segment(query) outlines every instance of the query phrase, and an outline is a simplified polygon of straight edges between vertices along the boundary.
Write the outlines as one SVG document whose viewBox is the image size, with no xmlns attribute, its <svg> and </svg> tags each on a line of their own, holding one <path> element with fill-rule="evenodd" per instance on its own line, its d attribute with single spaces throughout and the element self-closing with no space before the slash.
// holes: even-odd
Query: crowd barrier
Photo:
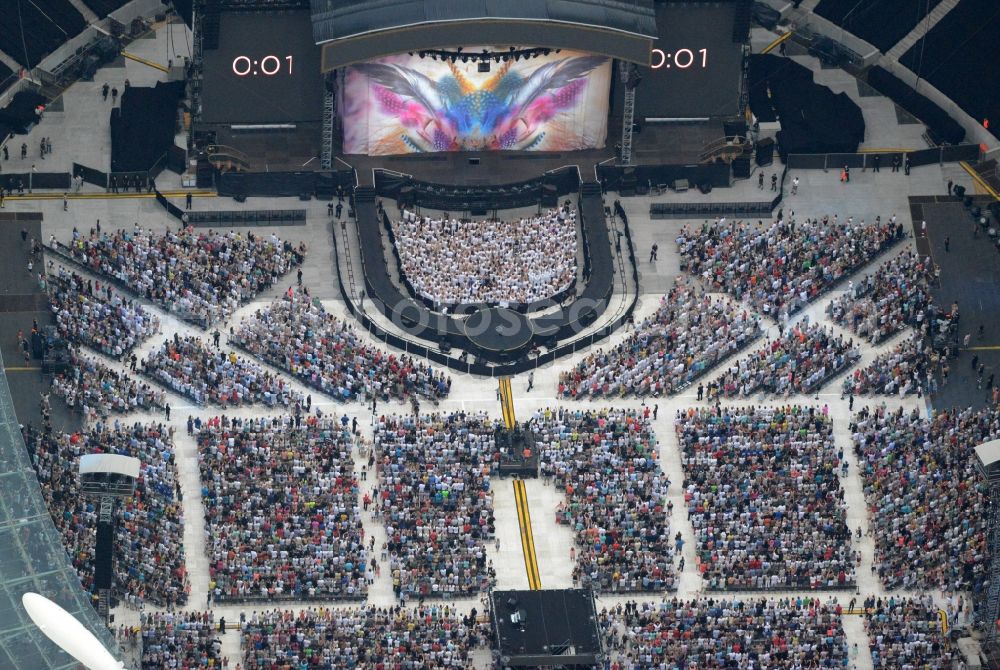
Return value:
<svg viewBox="0 0 1000 670">
<path fill-rule="evenodd" d="M 630 189 L 642 190 L 650 185 L 671 184 L 679 180 L 686 180 L 694 188 L 701 186 L 710 186 L 714 188 L 730 187 L 731 169 L 729 163 L 723 162 L 682 165 L 648 165 L 632 166 L 596 165 L 596 175 L 605 191 L 617 191 L 622 195 L 631 195 Z"/>
<path fill-rule="evenodd" d="M 297 210 L 256 210 L 190 211 L 185 212 L 189 224 L 194 227 L 241 226 L 282 226 L 305 225 L 307 210 L 301 209 Z"/>
<path fill-rule="evenodd" d="M 337 190 L 348 191 L 356 185 L 356 175 L 353 169 L 319 172 L 223 172 L 218 179 L 218 194 L 239 199 L 253 196 L 266 197 L 317 197 L 323 199 L 329 199 L 335 196 Z"/>
<path fill-rule="evenodd" d="M 901 169 L 907 159 L 912 167 L 963 161 L 976 162 L 980 157 L 980 146 L 973 144 L 950 145 L 912 151 L 881 151 L 861 153 L 837 154 L 789 154 L 786 158 L 787 169 L 807 169 L 838 170 L 846 166 L 852 169 L 872 169 L 876 164 L 877 156 L 880 170 L 890 170 L 894 158 L 899 158 Z"/>
</svg>

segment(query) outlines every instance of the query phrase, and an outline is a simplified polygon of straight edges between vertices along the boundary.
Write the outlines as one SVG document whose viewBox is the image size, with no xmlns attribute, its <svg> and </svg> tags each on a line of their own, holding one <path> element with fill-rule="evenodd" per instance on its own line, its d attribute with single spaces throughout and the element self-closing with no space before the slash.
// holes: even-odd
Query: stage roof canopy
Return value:
<svg viewBox="0 0 1000 670">
<path fill-rule="evenodd" d="M 323 48 L 323 71 L 396 53 L 471 45 L 484 45 L 565 48 L 595 53 L 642 64 L 649 64 L 657 28 L 652 0 L 311 0 L 314 38 Z"/>
</svg>

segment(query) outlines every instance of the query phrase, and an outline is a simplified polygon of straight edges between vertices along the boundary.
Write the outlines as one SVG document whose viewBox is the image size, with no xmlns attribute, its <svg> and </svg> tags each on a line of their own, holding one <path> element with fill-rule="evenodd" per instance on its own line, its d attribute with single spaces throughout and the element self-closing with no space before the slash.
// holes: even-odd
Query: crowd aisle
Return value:
<svg viewBox="0 0 1000 670">
<path fill-rule="evenodd" d="M 572 285 L 577 276 L 577 234 L 576 209 L 561 206 L 542 215 L 523 217 L 512 221 L 439 219 L 418 215 L 408 210 L 402 211 L 402 220 L 392 222 L 396 248 L 402 267 L 402 273 L 417 294 L 440 308 L 463 304 L 530 303 L 555 296 Z"/>
<path fill-rule="evenodd" d="M 599 349 L 559 376 L 558 395 L 565 398 L 601 397 L 618 398 L 630 395 L 659 397 L 676 393 L 704 374 L 719 361 L 749 344 L 761 333 L 759 319 L 729 299 L 711 297 L 691 282 L 679 277 L 669 292 L 661 298 L 658 309 L 648 317 L 621 343 L 607 351 Z"/>
<path fill-rule="evenodd" d="M 857 557 L 851 545 L 851 532 L 846 523 L 846 506 L 836 471 L 843 471 L 844 455 L 836 450 L 826 409 L 793 405 L 780 408 L 761 407 L 744 409 L 710 408 L 677 410 L 676 428 L 685 475 L 685 498 L 698 552 L 698 566 L 708 590 L 804 591 L 851 588 L 856 582 Z"/>
<path fill-rule="evenodd" d="M 551 478 L 565 492 L 566 500 L 556 511 L 556 522 L 572 527 L 576 537 L 573 583 L 605 593 L 658 592 L 674 588 L 673 548 L 669 522 L 672 505 L 667 499 L 668 480 L 660 468 L 658 446 L 650 422 L 650 411 L 647 407 L 644 413 L 632 410 L 571 411 L 560 409 L 537 412 L 529 427 L 535 432 L 543 476 Z"/>
<path fill-rule="evenodd" d="M 447 397 L 452 379 L 426 361 L 385 351 L 365 342 L 352 324 L 346 323 L 326 311 L 320 303 L 311 299 L 307 290 L 289 289 L 282 298 L 240 322 L 229 341 L 272 365 L 288 372 L 305 384 L 335 398 L 346 400 L 378 398 L 386 402 L 390 397 L 403 398 L 416 394 L 435 400 Z"/>
<path fill-rule="evenodd" d="M 286 417 L 247 419 L 216 417 L 190 429 L 197 434 L 206 523 L 206 549 L 210 559 L 210 596 L 214 601 L 363 599 L 367 592 L 367 554 L 357 482 L 351 455 L 354 439 L 348 427 L 333 419 Z"/>
</svg>

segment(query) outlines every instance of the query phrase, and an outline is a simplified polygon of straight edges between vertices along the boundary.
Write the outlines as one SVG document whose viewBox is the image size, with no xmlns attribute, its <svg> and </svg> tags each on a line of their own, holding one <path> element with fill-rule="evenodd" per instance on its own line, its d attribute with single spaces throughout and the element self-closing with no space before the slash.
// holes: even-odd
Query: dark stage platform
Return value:
<svg viewBox="0 0 1000 670">
<path fill-rule="evenodd" d="M 973 334 L 969 349 L 961 351 L 959 357 L 949 362 L 951 370 L 948 380 L 930 400 L 936 409 L 956 407 L 985 407 L 987 400 L 986 380 L 992 372 L 1000 376 L 1000 249 L 985 231 L 979 231 L 977 236 L 973 235 L 973 216 L 958 198 L 942 196 L 911 198 L 911 209 L 918 251 L 930 254 L 941 269 L 941 286 L 932 291 L 936 304 L 946 311 L 957 300 L 960 315 L 959 342 L 968 332 Z M 971 364 L 974 356 L 985 366 L 983 387 L 978 389 L 977 374 Z M 927 220 L 927 239 L 919 238 L 922 220 Z M 985 326 L 983 339 L 976 336 L 980 325 Z M 945 238 L 949 239 L 949 251 L 945 250 Z"/>
<path fill-rule="evenodd" d="M 37 277 L 40 272 L 44 273 L 41 253 L 33 262 L 33 268 L 30 273 L 27 268 L 32 239 L 41 242 L 41 213 L 0 213 L 0 248 L 5 250 L 0 268 L 0 347 L 17 418 L 20 423 L 40 425 L 40 394 L 48 392 L 51 380 L 41 373 L 41 361 L 32 357 L 26 362 L 17 344 L 17 333 L 20 329 L 29 340 L 33 319 L 42 328 L 55 322 L 48 305 L 47 295 L 40 289 Z M 53 398 L 50 404 L 52 425 L 57 430 L 76 431 L 82 426 L 82 416 L 73 412 L 60 400 Z M 27 230 L 28 241 L 21 240 L 21 230 Z"/>
<path fill-rule="evenodd" d="M 530 591 L 493 591 L 490 595 L 490 604 L 497 647 L 500 657 L 500 667 L 523 668 L 544 666 L 551 667 L 595 667 L 602 662 L 603 652 L 595 605 L 592 592 L 584 589 Z"/>
</svg>

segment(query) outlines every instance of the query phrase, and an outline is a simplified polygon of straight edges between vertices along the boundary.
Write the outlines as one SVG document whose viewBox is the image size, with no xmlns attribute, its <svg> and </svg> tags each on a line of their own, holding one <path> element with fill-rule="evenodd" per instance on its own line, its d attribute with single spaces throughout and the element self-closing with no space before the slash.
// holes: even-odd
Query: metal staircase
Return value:
<svg viewBox="0 0 1000 670">
<path fill-rule="evenodd" d="M 706 144 L 700 155 L 700 162 L 705 163 L 713 162 L 720 158 L 727 162 L 731 162 L 734 159 L 749 154 L 753 153 L 753 145 L 747 138 L 740 136 L 727 136 Z"/>
<path fill-rule="evenodd" d="M 206 154 L 209 162 L 217 169 L 231 171 L 249 171 L 252 167 L 251 161 L 247 155 L 241 151 L 230 146 L 213 144 L 206 148 Z"/>
<path fill-rule="evenodd" d="M 943 0 L 905 36 L 884 54 L 889 58 L 898 61 L 908 50 L 928 33 L 945 16 L 958 4 L 959 0 Z"/>
</svg>

